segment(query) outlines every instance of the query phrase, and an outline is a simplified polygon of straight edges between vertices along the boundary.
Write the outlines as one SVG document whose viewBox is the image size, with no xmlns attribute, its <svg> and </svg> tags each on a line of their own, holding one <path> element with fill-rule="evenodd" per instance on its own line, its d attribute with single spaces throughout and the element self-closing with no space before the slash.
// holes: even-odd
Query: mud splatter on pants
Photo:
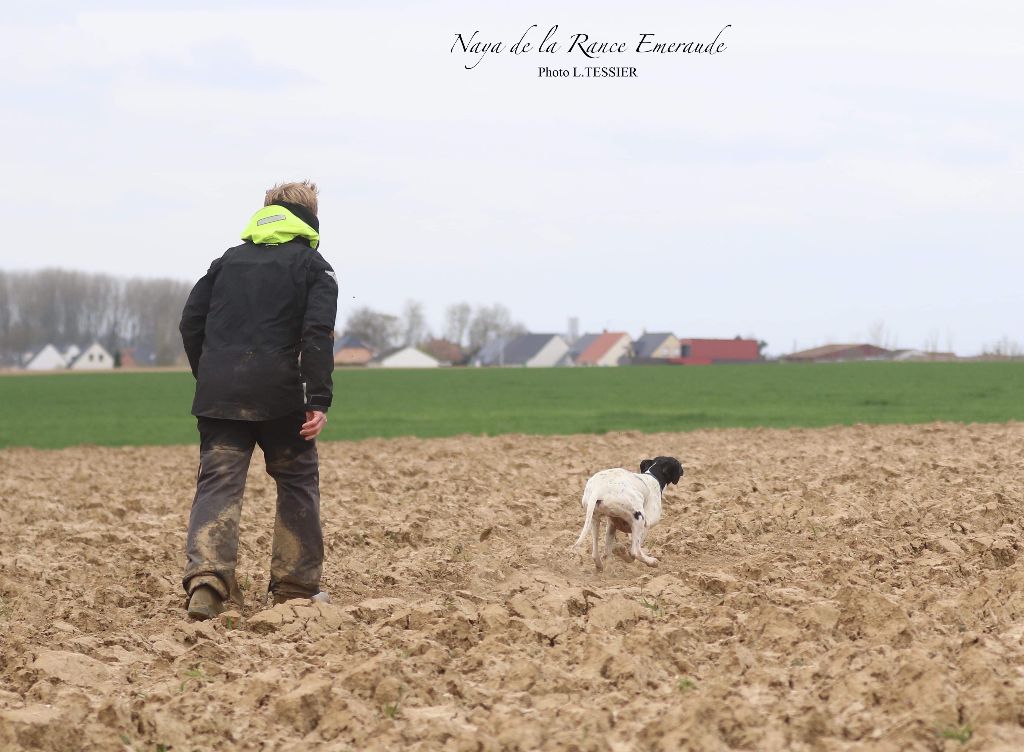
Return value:
<svg viewBox="0 0 1024 752">
<path fill-rule="evenodd" d="M 235 579 L 241 507 L 247 472 L 254 447 L 258 444 L 264 452 L 267 472 L 277 483 L 277 501 L 272 553 L 270 589 L 276 599 L 309 597 L 318 593 L 323 561 L 323 542 L 319 511 L 319 483 L 318 458 L 315 442 L 307 442 L 298 434 L 305 415 L 300 413 L 269 421 L 245 421 L 198 417 L 201 445 L 197 489 L 191 510 L 186 548 L 187 560 L 183 583 L 188 594 L 201 585 L 209 585 L 226 598 L 241 602 L 241 595 Z"/>
</svg>

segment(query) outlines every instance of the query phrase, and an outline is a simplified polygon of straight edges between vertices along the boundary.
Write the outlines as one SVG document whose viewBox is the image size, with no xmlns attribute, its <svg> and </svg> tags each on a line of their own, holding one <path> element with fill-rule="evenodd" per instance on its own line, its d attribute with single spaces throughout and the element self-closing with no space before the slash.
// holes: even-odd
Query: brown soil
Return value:
<svg viewBox="0 0 1024 752">
<path fill-rule="evenodd" d="M 189 749 L 712 750 L 937 750 L 1024 749 L 1024 564 L 1020 513 L 1024 487 L 1024 424 L 711 431 L 682 434 L 379 440 L 321 446 L 327 560 L 324 584 L 335 604 L 288 604 L 260 611 L 270 557 L 274 491 L 257 455 L 247 491 L 239 573 L 247 601 L 242 611 L 200 625 L 183 619 L 182 550 L 197 456 L 196 447 L 0 451 L 0 749 Z M 583 522 L 579 499 L 588 474 L 658 454 L 676 455 L 688 471 L 667 493 L 664 519 L 648 539 L 658 570 L 612 558 L 600 575 L 584 552 L 567 552 Z"/>
</svg>

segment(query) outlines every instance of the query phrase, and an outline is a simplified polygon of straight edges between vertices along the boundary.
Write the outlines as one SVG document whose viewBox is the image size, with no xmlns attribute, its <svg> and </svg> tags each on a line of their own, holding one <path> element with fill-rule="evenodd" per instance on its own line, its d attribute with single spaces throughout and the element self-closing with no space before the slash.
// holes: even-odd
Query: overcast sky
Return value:
<svg viewBox="0 0 1024 752">
<path fill-rule="evenodd" d="M 0 269 L 64 268 L 195 280 L 237 237 L 274 181 L 311 177 L 321 186 L 322 250 L 341 278 L 340 322 L 359 304 L 398 313 L 407 298 L 422 300 L 436 330 L 449 302 L 503 303 L 533 331 L 565 331 L 568 316 L 579 316 L 582 330 L 670 330 L 686 338 L 756 334 L 774 354 L 833 341 L 860 341 L 881 321 L 895 345 L 920 348 L 927 340 L 967 355 L 1004 336 L 1024 342 L 1024 86 L 1024 3 L 1006 2 L 821 2 L 429 2 L 35 2 L 4 10 L 0 33 L 5 231 Z M 534 43 L 555 23 L 564 50 L 574 33 L 634 45 L 644 31 L 663 41 L 710 40 L 728 23 L 718 56 L 611 54 L 590 62 L 578 54 L 489 54 L 471 71 L 473 57 L 449 52 L 458 33 L 509 45 L 534 23 Z M 589 65 L 635 65 L 636 79 L 541 79 L 536 68 Z"/>
</svg>

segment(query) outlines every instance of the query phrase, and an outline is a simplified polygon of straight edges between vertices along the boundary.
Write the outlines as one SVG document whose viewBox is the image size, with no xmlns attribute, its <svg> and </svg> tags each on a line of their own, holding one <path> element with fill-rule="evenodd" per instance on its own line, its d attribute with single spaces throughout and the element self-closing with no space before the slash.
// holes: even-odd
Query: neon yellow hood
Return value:
<svg viewBox="0 0 1024 752">
<path fill-rule="evenodd" d="M 270 205 L 264 207 L 254 214 L 240 237 L 260 245 L 275 245 L 287 242 L 297 237 L 302 237 L 308 239 L 311 247 L 315 249 L 320 241 L 318 232 L 285 207 Z"/>
</svg>

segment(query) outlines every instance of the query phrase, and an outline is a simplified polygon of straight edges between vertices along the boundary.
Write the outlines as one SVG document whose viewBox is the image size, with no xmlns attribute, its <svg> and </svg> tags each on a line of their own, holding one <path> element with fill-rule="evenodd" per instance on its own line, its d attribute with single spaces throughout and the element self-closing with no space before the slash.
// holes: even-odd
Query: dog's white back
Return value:
<svg viewBox="0 0 1024 752">
<path fill-rule="evenodd" d="M 599 569 L 603 568 L 598 544 L 600 517 L 609 517 L 621 521 L 624 528 L 631 531 L 630 555 L 653 567 L 658 561 L 644 552 L 641 547 L 646 534 L 660 519 L 662 511 L 662 489 L 657 479 L 649 474 L 640 474 L 621 468 L 614 468 L 597 472 L 587 481 L 581 502 L 585 512 L 584 526 L 574 546 L 580 545 L 590 531 L 594 535 L 593 551 L 595 563 Z M 606 553 L 610 553 L 614 542 L 615 526 L 610 520 L 606 538 Z"/>
<path fill-rule="evenodd" d="M 649 527 L 653 527 L 661 518 L 661 489 L 657 480 L 652 475 L 636 473 L 621 467 L 600 471 L 588 479 L 581 502 L 583 507 L 587 507 L 588 494 L 606 506 L 606 512 L 621 512 L 620 516 L 625 520 L 633 516 L 634 511 L 641 511 Z"/>
</svg>

